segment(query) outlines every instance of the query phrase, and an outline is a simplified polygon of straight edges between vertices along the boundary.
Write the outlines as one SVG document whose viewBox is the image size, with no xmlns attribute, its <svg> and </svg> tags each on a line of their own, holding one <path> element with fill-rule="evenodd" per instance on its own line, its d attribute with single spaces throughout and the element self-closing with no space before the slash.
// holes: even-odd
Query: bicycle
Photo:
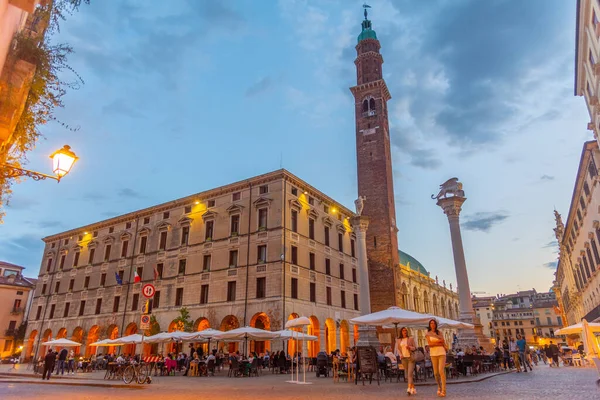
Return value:
<svg viewBox="0 0 600 400">
<path fill-rule="evenodd" d="M 124 383 L 129 384 L 135 379 L 138 384 L 142 384 L 146 383 L 150 384 L 152 380 L 150 376 L 149 366 L 146 364 L 139 363 L 141 364 L 132 364 L 126 367 L 123 373 L 123 379 Z"/>
</svg>

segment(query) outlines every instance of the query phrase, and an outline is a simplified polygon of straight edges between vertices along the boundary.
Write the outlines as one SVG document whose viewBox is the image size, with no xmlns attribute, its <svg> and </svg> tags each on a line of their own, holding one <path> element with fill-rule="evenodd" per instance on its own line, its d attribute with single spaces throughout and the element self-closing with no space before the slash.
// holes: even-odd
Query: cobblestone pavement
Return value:
<svg viewBox="0 0 600 400">
<path fill-rule="evenodd" d="M 348 383 L 333 383 L 330 378 L 315 378 L 313 374 L 307 375 L 312 385 L 295 385 L 286 383 L 290 376 L 265 374 L 258 378 L 227 378 L 225 372 L 221 372 L 221 376 L 205 378 L 169 377 L 158 378 L 150 385 L 145 385 L 143 390 L 129 390 L 114 388 L 82 387 L 78 386 L 36 384 L 20 382 L 0 382 L 0 399 L 11 400 L 32 398 L 48 400 L 81 399 L 99 400 L 104 399 L 163 399 L 167 398 L 192 399 L 202 398 L 243 400 L 270 397 L 281 399 L 363 399 L 377 396 L 377 399 L 395 399 L 405 396 L 406 385 L 402 383 L 381 383 L 381 386 L 367 384 L 363 387 L 360 383 L 356 386 Z M 448 385 L 446 398 L 463 399 L 525 399 L 529 400 L 542 399 L 600 399 L 600 390 L 594 382 L 599 378 L 596 369 L 570 368 L 555 369 L 540 365 L 531 373 L 513 373 L 501 375 L 479 382 Z M 420 386 L 416 398 L 429 399 L 436 398 L 436 386 Z M 89 382 L 99 382 L 95 379 Z M 56 379 L 56 383 L 62 380 Z"/>
</svg>

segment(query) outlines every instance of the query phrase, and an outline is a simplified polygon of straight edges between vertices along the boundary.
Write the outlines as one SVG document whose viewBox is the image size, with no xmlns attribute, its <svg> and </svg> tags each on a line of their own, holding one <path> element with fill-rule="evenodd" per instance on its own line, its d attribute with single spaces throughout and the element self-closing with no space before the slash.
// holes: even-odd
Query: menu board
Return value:
<svg viewBox="0 0 600 400">
<path fill-rule="evenodd" d="M 377 379 L 379 385 L 378 367 L 377 354 L 375 347 L 371 346 L 357 346 L 357 359 L 358 363 L 357 368 L 358 374 L 356 374 L 356 382 L 357 384 L 359 374 L 362 378 L 364 386 L 364 378 L 367 377 L 371 383 L 374 376 L 374 374 Z"/>
</svg>

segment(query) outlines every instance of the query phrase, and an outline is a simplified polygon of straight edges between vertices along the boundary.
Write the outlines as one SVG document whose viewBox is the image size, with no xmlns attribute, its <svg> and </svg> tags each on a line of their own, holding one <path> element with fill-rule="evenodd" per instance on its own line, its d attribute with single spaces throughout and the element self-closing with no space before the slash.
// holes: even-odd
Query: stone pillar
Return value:
<svg viewBox="0 0 600 400">
<path fill-rule="evenodd" d="M 356 246 L 358 267 L 359 299 L 359 309 L 362 315 L 371 314 L 371 307 L 368 264 L 366 238 L 366 234 L 369 223 L 369 217 L 357 215 L 350 220 L 356 237 Z M 375 326 L 359 326 L 358 332 L 359 338 L 356 346 L 374 346 L 379 349 L 380 344 L 377 336 L 377 332 Z"/>
<path fill-rule="evenodd" d="M 460 329 L 458 333 L 459 346 L 483 346 L 488 352 L 493 350 L 493 345 L 488 337 L 484 335 L 482 326 L 479 319 L 475 315 L 472 303 L 471 295 L 461 234 L 459 221 L 459 217 L 463 204 L 466 200 L 461 184 L 457 182 L 459 188 L 453 192 L 448 192 L 454 195 L 447 197 L 437 197 L 437 204 L 443 211 L 447 217 L 449 222 L 457 283 L 457 288 L 459 296 L 459 320 L 468 323 L 475 325 L 475 329 Z"/>
</svg>

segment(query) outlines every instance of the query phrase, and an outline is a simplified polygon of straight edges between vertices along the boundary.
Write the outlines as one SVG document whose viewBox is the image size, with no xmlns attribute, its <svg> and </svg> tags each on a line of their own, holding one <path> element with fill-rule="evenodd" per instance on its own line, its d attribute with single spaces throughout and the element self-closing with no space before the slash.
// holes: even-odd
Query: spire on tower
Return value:
<svg viewBox="0 0 600 400">
<path fill-rule="evenodd" d="M 363 5 L 364 10 L 364 14 L 365 20 L 369 19 L 367 17 L 368 15 L 367 8 L 371 8 L 372 7 L 365 3 Z"/>
<path fill-rule="evenodd" d="M 371 22 L 368 18 L 368 13 L 367 9 L 372 7 L 367 4 L 365 4 L 367 3 L 363 4 L 364 11 L 364 15 L 365 19 L 362 22 L 362 31 L 360 35 L 358 37 L 358 43 L 362 40 L 371 38 L 372 39 L 377 39 L 376 34 L 374 30 L 372 30 Z"/>
</svg>

